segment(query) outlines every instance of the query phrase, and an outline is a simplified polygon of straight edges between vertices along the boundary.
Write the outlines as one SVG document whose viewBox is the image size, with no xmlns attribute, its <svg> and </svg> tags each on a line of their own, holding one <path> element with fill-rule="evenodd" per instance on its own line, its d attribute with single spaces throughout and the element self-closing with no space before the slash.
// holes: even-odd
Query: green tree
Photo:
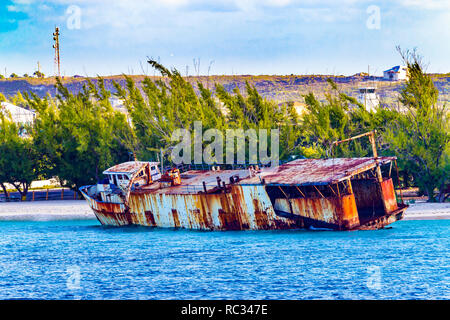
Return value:
<svg viewBox="0 0 450 320">
<path fill-rule="evenodd" d="M 226 118 L 228 127 L 234 129 L 241 128 L 245 130 L 250 129 L 278 129 L 280 135 L 279 139 L 280 145 L 279 144 L 280 159 L 288 159 L 291 154 L 296 153 L 298 141 L 300 137 L 299 120 L 292 104 L 283 103 L 285 104 L 278 105 L 273 101 L 265 99 L 259 94 L 255 87 L 246 82 L 246 89 L 245 96 L 240 92 L 238 88 L 234 89 L 232 94 L 228 92 L 222 85 L 216 85 L 216 93 L 219 100 L 225 108 Z"/>
<path fill-rule="evenodd" d="M 284 104 L 279 106 L 273 102 L 262 98 L 254 87 L 247 83 L 245 96 L 236 89 L 230 95 L 221 84 L 215 86 L 215 96 L 199 82 L 196 87 L 184 79 L 177 70 L 169 70 L 155 61 L 151 60 L 148 62 L 162 74 L 162 78 L 156 81 L 145 78 L 140 89 L 135 85 L 131 78 L 126 77 L 126 88 L 122 87 L 116 82 L 117 96 L 124 101 L 130 115 L 134 132 L 134 139 L 128 139 L 136 144 L 131 147 L 136 151 L 138 158 L 148 159 L 157 157 L 155 153 L 162 149 L 166 150 L 176 143 L 171 141 L 172 132 L 179 128 L 193 130 L 195 121 L 201 121 L 203 130 L 214 128 L 223 132 L 227 129 L 280 129 L 280 144 L 281 157 L 285 157 L 295 149 L 299 131 L 296 127 L 298 123 L 297 117 L 292 105 Z"/>
<path fill-rule="evenodd" d="M 27 136 L 20 136 L 20 127 L 12 121 L 2 112 L 0 112 L 0 185 L 7 197 L 5 182 L 14 186 L 24 199 L 31 184 L 39 175 L 38 157 L 35 151 L 32 138 Z"/>
<path fill-rule="evenodd" d="M 444 192 L 449 183 L 450 167 L 450 143 L 449 118 L 447 108 L 445 104 L 438 103 L 438 92 L 430 76 L 424 73 L 420 56 L 414 51 L 403 52 L 398 48 L 408 68 L 409 78 L 405 86 L 401 91 L 399 101 L 406 108 L 406 112 L 400 113 L 396 121 L 386 130 L 385 139 L 390 145 L 392 150 L 396 152 L 399 158 L 403 159 L 411 170 L 417 185 L 428 197 L 430 201 L 444 201 L 448 195 Z M 433 191 L 437 189 L 439 191 L 436 198 Z"/>
<path fill-rule="evenodd" d="M 12 96 L 10 96 L 8 100 L 13 104 L 17 106 L 19 106 L 28 109 L 28 104 L 26 100 L 23 96 L 20 91 L 17 91 L 16 95 Z"/>
<path fill-rule="evenodd" d="M 27 98 L 31 107 L 37 111 L 37 116 L 33 130 L 36 148 L 40 155 L 47 177 L 56 176 L 63 185 L 76 190 L 83 185 L 94 184 L 100 179 L 103 171 L 114 164 L 129 160 L 129 151 L 122 143 L 121 135 L 130 134 L 125 115 L 113 109 L 109 101 L 110 94 L 105 88 L 103 80 L 99 78 L 96 85 L 91 82 L 83 87 L 82 91 L 75 95 L 62 85 L 58 78 L 57 87 L 59 94 L 55 100 L 49 97 L 41 98 L 35 95 Z"/>
<path fill-rule="evenodd" d="M 330 86 L 330 91 L 326 93 L 324 101 L 319 101 L 312 92 L 304 96 L 307 107 L 307 111 L 304 116 L 301 128 L 305 136 L 304 147 L 313 146 L 315 151 L 314 155 L 321 157 L 326 156 L 330 149 L 331 144 L 335 141 L 345 139 L 350 137 L 370 130 L 373 126 L 374 115 L 369 112 L 359 103 L 353 98 L 341 92 L 335 83 L 331 79 L 327 79 Z M 354 141 L 350 144 L 343 144 L 333 148 L 333 156 L 347 157 L 364 156 L 371 156 L 370 146 L 366 143 L 359 141 Z"/>
<path fill-rule="evenodd" d="M 143 80 L 141 89 L 137 87 L 131 78 L 126 77 L 126 84 L 124 88 L 117 83 L 114 84 L 117 91 L 117 97 L 123 100 L 130 116 L 134 135 L 128 138 L 126 143 L 134 152 L 139 159 L 156 159 L 160 149 L 166 150 L 175 143 L 171 141 L 172 132 L 178 128 L 193 130 L 194 121 L 202 121 L 203 129 L 214 128 L 222 129 L 224 125 L 224 118 L 209 91 L 199 84 L 199 96 L 190 83 L 185 80 L 176 70 L 170 71 L 155 61 L 150 60 L 149 63 L 161 73 L 163 77 L 155 82 L 148 77 Z"/>
<path fill-rule="evenodd" d="M 38 78 L 44 78 L 45 76 L 42 72 L 38 71 L 36 71 L 32 74 Z"/>
</svg>

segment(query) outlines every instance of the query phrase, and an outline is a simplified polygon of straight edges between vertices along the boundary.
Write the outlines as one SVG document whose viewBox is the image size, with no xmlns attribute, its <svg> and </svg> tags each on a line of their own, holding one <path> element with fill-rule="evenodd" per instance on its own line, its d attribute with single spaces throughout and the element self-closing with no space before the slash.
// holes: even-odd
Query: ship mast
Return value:
<svg viewBox="0 0 450 320">
<path fill-rule="evenodd" d="M 372 147 L 373 156 L 375 159 L 377 165 L 376 166 L 376 170 L 378 182 L 382 183 L 382 176 L 380 166 L 377 160 L 378 156 L 377 150 L 376 147 L 376 143 L 375 138 L 376 130 L 373 130 L 350 138 L 338 141 L 334 141 L 331 145 L 330 148 L 330 152 L 332 156 L 332 150 L 333 146 L 338 145 L 342 143 L 347 142 L 367 136 L 368 136 Z M 328 156 L 328 150 L 327 152 L 327 158 Z"/>
</svg>

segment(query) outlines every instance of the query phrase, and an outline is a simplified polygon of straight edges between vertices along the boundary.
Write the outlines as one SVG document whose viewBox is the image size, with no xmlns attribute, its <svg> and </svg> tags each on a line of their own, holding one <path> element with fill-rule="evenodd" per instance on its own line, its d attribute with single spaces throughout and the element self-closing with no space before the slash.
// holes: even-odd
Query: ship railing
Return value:
<svg viewBox="0 0 450 320">
<path fill-rule="evenodd" d="M 190 184 L 188 185 L 182 185 L 177 188 L 179 190 L 183 193 L 194 194 L 198 193 L 202 193 L 205 191 L 203 185 L 194 185 Z M 217 184 L 206 184 L 206 190 L 209 191 L 217 187 Z"/>
<path fill-rule="evenodd" d="M 269 167 L 272 165 L 270 164 L 261 164 L 263 163 L 251 164 L 246 163 L 244 164 L 217 164 L 213 165 L 205 164 L 183 164 L 164 167 L 164 171 L 172 168 L 176 168 L 180 170 L 180 172 L 184 172 L 193 170 L 198 171 L 208 171 L 212 170 L 212 167 L 220 167 L 221 170 L 243 170 L 251 168 L 257 166 L 260 168 Z M 291 160 L 287 160 L 285 161 L 280 161 L 280 165 Z M 299 157 L 302 158 L 304 157 Z"/>
</svg>

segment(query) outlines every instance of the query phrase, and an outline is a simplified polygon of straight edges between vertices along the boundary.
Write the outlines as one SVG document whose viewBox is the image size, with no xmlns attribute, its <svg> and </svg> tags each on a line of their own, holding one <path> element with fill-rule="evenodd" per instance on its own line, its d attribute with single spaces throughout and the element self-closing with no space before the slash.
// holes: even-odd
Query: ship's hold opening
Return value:
<svg viewBox="0 0 450 320">
<path fill-rule="evenodd" d="M 276 186 L 270 185 L 266 186 L 266 190 L 268 194 L 271 199 L 282 198 L 286 198 L 287 195 L 289 199 L 298 198 L 329 198 L 338 197 L 343 195 L 350 194 L 348 186 L 346 183 L 338 183 L 340 184 L 328 185 L 324 185 L 290 186 Z"/>
<path fill-rule="evenodd" d="M 376 178 L 372 178 L 370 179 L 354 179 L 351 181 L 355 197 L 356 204 L 360 221 L 362 223 L 384 215 L 384 208 L 379 185 Z"/>
<path fill-rule="evenodd" d="M 353 176 L 351 180 L 352 187 L 355 198 L 360 223 L 363 224 L 368 221 L 378 218 L 397 208 L 395 195 L 395 191 L 391 175 L 392 171 L 392 163 L 381 166 L 381 172 L 383 183 L 379 184 L 375 169 L 370 170 Z M 386 212 L 385 205 L 387 208 L 388 212 Z M 385 198 L 383 201 L 383 192 Z"/>
<path fill-rule="evenodd" d="M 311 185 L 301 186 L 297 185 L 289 186 L 276 186 L 270 185 L 266 186 L 266 191 L 275 210 L 282 214 L 287 212 L 280 212 L 282 211 L 286 211 L 287 207 L 282 210 L 279 206 L 279 201 L 277 199 L 287 200 L 289 202 L 295 199 L 321 199 L 336 200 L 346 195 L 351 195 L 351 188 L 348 183 L 344 181 L 333 185 Z M 298 212 L 292 212 L 292 208 L 286 213 L 294 214 L 298 214 Z"/>
</svg>

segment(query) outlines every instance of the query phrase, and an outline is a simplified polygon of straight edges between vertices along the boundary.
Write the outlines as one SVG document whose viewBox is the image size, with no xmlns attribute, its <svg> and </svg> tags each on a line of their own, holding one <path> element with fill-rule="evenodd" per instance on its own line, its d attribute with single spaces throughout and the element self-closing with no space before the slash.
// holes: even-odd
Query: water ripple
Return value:
<svg viewBox="0 0 450 320">
<path fill-rule="evenodd" d="M 138 227 L 114 228 L 101 226 L 92 221 L 26 222 L 0 222 L 0 299 L 258 299 L 448 299 L 450 295 L 450 220 L 433 221 L 401 221 L 394 224 L 392 229 L 375 231 L 341 232 L 294 231 L 206 232 Z"/>
</svg>

